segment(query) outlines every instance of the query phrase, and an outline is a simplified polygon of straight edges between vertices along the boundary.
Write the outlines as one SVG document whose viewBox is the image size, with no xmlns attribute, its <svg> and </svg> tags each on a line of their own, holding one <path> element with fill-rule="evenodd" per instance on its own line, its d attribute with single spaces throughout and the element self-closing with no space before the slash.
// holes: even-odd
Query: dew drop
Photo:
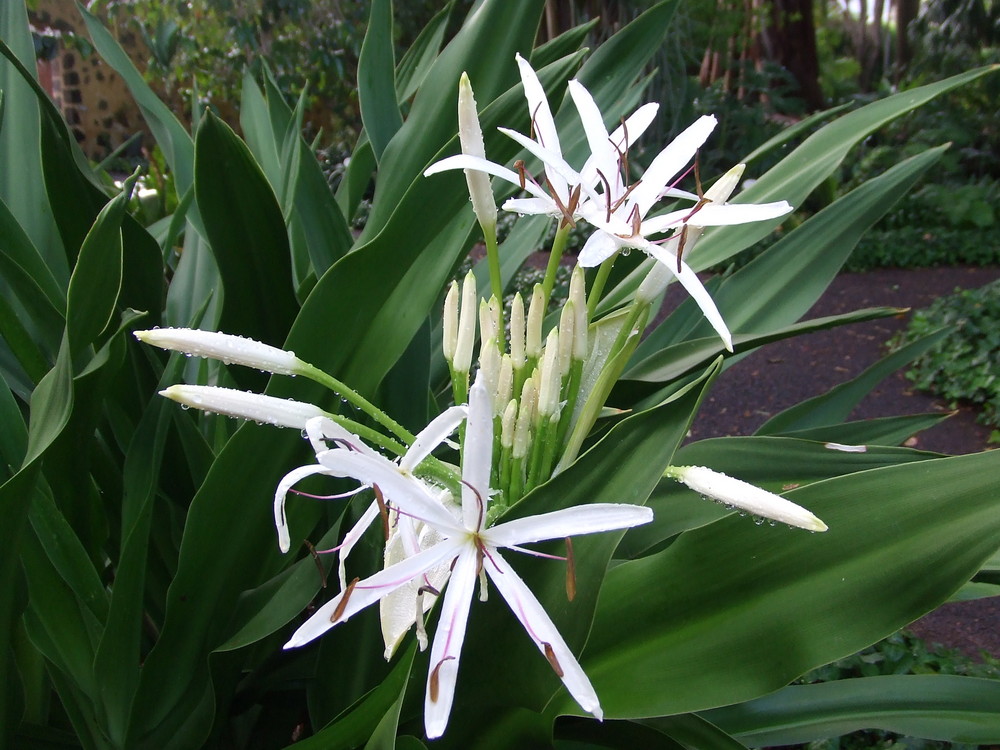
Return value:
<svg viewBox="0 0 1000 750">
<path fill-rule="evenodd" d="M 182 402 L 181 407 L 183 410 L 187 410 L 191 408 L 189 404 L 183 403 Z"/>
</svg>

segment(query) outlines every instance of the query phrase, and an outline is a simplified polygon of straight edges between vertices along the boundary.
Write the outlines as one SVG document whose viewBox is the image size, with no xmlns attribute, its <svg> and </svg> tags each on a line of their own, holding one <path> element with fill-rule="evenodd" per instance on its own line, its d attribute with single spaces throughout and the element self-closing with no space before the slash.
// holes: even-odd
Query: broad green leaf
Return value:
<svg viewBox="0 0 1000 750">
<path fill-rule="evenodd" d="M 356 747 L 367 741 L 389 712 L 394 711 L 398 713 L 403 692 L 409 679 L 417 644 L 411 643 L 409 648 L 397 657 L 397 661 L 387 678 L 343 714 L 310 738 L 296 743 L 290 747 L 300 750 L 347 750 Z"/>
<path fill-rule="evenodd" d="M 743 744 L 709 721 L 695 714 L 683 714 L 679 715 L 642 720 L 641 724 L 655 729 L 677 741 L 687 748 L 712 748 L 712 750 L 747 750 Z"/>
<path fill-rule="evenodd" d="M 787 687 L 763 698 L 705 713 L 705 717 L 755 746 L 793 744 L 846 734 L 863 729 L 880 729 L 908 736 L 977 745 L 1000 743 L 1000 681 L 950 675 L 886 675 Z"/>
<path fill-rule="evenodd" d="M 917 433 L 938 424 L 952 415 L 945 413 L 927 413 L 894 417 L 873 418 L 782 433 L 786 437 L 854 445 L 879 445 L 892 446 L 899 445 Z"/>
<path fill-rule="evenodd" d="M 426 74 L 441 48 L 447 26 L 454 8 L 454 2 L 449 2 L 433 16 L 421 30 L 417 37 L 404 54 L 396 67 L 395 76 L 398 103 L 402 104 L 412 96 L 422 83 Z"/>
<path fill-rule="evenodd" d="M 403 124 L 396 101 L 395 64 L 393 50 L 393 30 L 392 7 L 390 0 L 373 0 L 367 29 L 358 62 L 358 95 L 363 123 L 373 148 L 376 160 L 380 162 L 386 146 Z"/>
<path fill-rule="evenodd" d="M 0 91 L 2 95 L 2 117 L 0 128 L 0 197 L 42 255 L 52 274 L 64 283 L 68 276 L 68 270 L 53 219 L 52 211 L 41 178 L 41 159 L 39 149 L 40 115 L 36 95 L 23 75 L 24 71 L 35 70 L 35 49 L 29 29 L 25 2 L 5 2 L 0 7 L 0 50 L 6 59 L 0 59 Z M 20 69 L 13 63 L 20 62 Z"/>
<path fill-rule="evenodd" d="M 3 278 L 17 294 L 22 289 L 24 297 L 37 295 L 42 297 L 34 314 L 40 317 L 47 315 L 40 309 L 44 305 L 51 308 L 61 317 L 65 306 L 65 290 L 55 278 L 45 260 L 31 241 L 5 203 L 0 199 L 0 243 Z M 22 299 L 22 303 L 28 305 L 29 299 Z"/>
<path fill-rule="evenodd" d="M 840 115 L 852 105 L 848 102 L 812 114 L 783 129 L 777 134 L 758 146 L 743 159 L 743 163 L 748 163 L 802 135 L 818 123 L 831 118 L 835 115 Z"/>
<path fill-rule="evenodd" d="M 542 68 L 563 57 L 574 53 L 582 47 L 588 36 L 600 19 L 594 18 L 589 21 L 578 25 L 545 42 L 531 51 L 530 63 L 534 69 Z"/>
<path fill-rule="evenodd" d="M 1000 454 L 986 453 L 887 467 L 823 481 L 789 492 L 787 498 L 812 510 L 830 525 L 826 534 L 808 534 L 797 529 L 761 527 L 735 515 L 681 535 L 663 552 L 615 567 L 609 572 L 583 661 L 609 717 L 652 716 L 694 711 L 748 700 L 774 690 L 805 671 L 859 650 L 937 606 L 976 571 L 995 550 L 1000 521 L 993 478 L 1000 467 Z M 563 700 L 560 709 L 574 714 L 579 710 Z M 641 694 L 634 690 L 636 683 L 648 686 Z"/>
<path fill-rule="evenodd" d="M 9 302 L 7 297 L 0 297 L 0 345 L 9 351 L 23 371 L 29 383 L 20 383 L 19 373 L 13 365 L 4 365 L 13 386 L 19 393 L 26 389 L 30 391 L 30 385 L 39 381 L 49 369 L 49 362 L 30 331 L 23 325 L 22 318 Z"/>
<path fill-rule="evenodd" d="M 225 123 L 209 113 L 199 127 L 196 143 L 196 198 L 214 255 L 222 277 L 224 296 L 220 326 L 225 332 L 243 335 L 275 345 L 281 345 L 298 310 L 293 291 L 287 233 L 275 196 L 262 172 L 247 148 Z"/>
<path fill-rule="evenodd" d="M 937 96 L 1000 69 L 1000 64 L 980 68 L 879 100 L 837 119 L 812 135 L 790 154 L 734 199 L 733 203 L 760 203 L 785 199 L 797 207 L 824 180 L 837 168 L 852 148 L 873 132 L 894 119 L 930 101 Z M 707 230 L 699 243 L 698 251 L 690 261 L 695 269 L 699 270 L 716 265 L 770 233 L 783 220 L 779 218 L 771 221 Z"/>
<path fill-rule="evenodd" d="M 858 376 L 837 386 L 826 393 L 802 402 L 772 417 L 758 429 L 757 434 L 768 435 L 784 434 L 841 422 L 846 419 L 854 408 L 880 382 L 894 372 L 915 360 L 951 333 L 953 329 L 943 329 L 898 349 L 869 367 Z"/>
</svg>

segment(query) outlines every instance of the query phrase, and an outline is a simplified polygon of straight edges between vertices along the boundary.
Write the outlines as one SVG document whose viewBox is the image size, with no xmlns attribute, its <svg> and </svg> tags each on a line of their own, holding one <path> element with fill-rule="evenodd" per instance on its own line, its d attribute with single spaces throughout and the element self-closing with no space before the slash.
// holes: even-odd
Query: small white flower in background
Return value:
<svg viewBox="0 0 1000 750">
<path fill-rule="evenodd" d="M 707 468 L 698 466 L 669 467 L 665 474 L 683 483 L 696 492 L 716 500 L 728 506 L 746 511 L 756 516 L 767 518 L 793 526 L 816 532 L 822 532 L 829 529 L 825 523 L 808 510 L 786 499 L 746 482 Z"/>
<path fill-rule="evenodd" d="M 367 484 L 376 485 L 401 514 L 418 521 L 441 536 L 439 541 L 363 580 L 355 580 L 339 595 L 322 606 L 293 635 L 284 648 L 302 646 L 372 604 L 407 586 L 430 591 L 423 581 L 446 565 L 451 570 L 430 655 L 430 666 L 425 695 L 425 729 L 430 739 L 444 734 L 452 706 L 463 642 L 473 593 L 483 574 L 487 575 L 578 704 L 599 719 L 603 716 L 598 698 L 578 662 L 535 596 L 499 552 L 504 548 L 532 554 L 521 545 L 540 541 L 627 528 L 652 521 L 652 511 L 641 506 L 606 504 L 585 505 L 487 526 L 493 439 L 493 410 L 490 395 L 478 379 L 471 389 L 463 454 L 461 511 L 457 514 L 401 476 L 397 468 L 342 449 L 332 449 L 318 454 L 319 463 Z"/>
<path fill-rule="evenodd" d="M 295 375 L 301 372 L 305 364 L 292 353 L 245 337 L 222 333 L 184 328 L 157 328 L 134 332 L 135 337 L 145 343 L 165 349 L 177 351 L 190 355 L 220 360 L 226 364 L 237 364 L 276 374 Z"/>
</svg>

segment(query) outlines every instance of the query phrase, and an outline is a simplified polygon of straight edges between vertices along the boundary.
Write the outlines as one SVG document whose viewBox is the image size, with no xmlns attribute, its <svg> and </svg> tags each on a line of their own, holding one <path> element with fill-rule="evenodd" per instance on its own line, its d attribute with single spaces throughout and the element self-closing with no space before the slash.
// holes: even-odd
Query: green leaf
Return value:
<svg viewBox="0 0 1000 750">
<path fill-rule="evenodd" d="M 768 435 L 779 435 L 842 422 L 872 389 L 886 377 L 915 360 L 951 333 L 954 329 L 943 329 L 898 349 L 869 367 L 856 377 L 835 387 L 826 393 L 806 400 L 770 418 L 757 430 L 757 434 Z"/>
<path fill-rule="evenodd" d="M 409 99 L 422 84 L 426 74 L 440 50 L 454 6 L 454 2 L 449 2 L 433 16 L 421 30 L 417 37 L 401 58 L 395 72 L 395 78 L 397 90 L 397 103 L 402 104 Z"/>
<path fill-rule="evenodd" d="M 754 746 L 787 745 L 846 734 L 863 729 L 879 729 L 909 736 L 948 742 L 988 745 L 1000 742 L 1000 681 L 950 675 L 886 675 L 788 687 L 750 702 L 708 712 L 704 716 Z"/>
<path fill-rule="evenodd" d="M 396 103 L 394 69 L 392 6 L 390 0 L 373 0 L 367 29 L 358 62 L 358 94 L 363 122 L 374 151 L 376 161 L 380 162 L 386 146 L 402 126 L 402 118 Z"/>
<path fill-rule="evenodd" d="M 789 492 L 787 498 L 813 511 L 830 525 L 826 534 L 808 534 L 797 529 L 761 527 L 735 515 L 681 535 L 663 552 L 614 567 L 608 574 L 583 663 L 610 717 L 651 716 L 694 711 L 747 700 L 774 690 L 805 671 L 859 650 L 935 607 L 966 581 L 995 550 L 1000 520 L 993 478 L 1000 467 L 1000 454 L 986 453 L 887 467 L 823 481 Z M 563 700 L 560 709 L 574 714 L 579 710 Z M 636 683 L 648 686 L 640 694 L 634 690 Z"/>
<path fill-rule="evenodd" d="M 293 288 L 287 235 L 281 212 L 270 186 L 248 149 L 224 122 L 209 113 L 199 127 L 196 142 L 196 200 L 222 277 L 224 296 L 220 327 L 228 333 L 244 335 L 274 345 L 281 345 L 298 310 Z"/>
<path fill-rule="evenodd" d="M 1000 64 L 980 68 L 879 100 L 837 119 L 812 135 L 782 161 L 734 199 L 733 203 L 759 203 L 786 199 L 794 206 L 799 206 L 810 193 L 837 168 L 853 147 L 873 132 L 897 117 L 930 101 L 937 96 L 1000 69 Z M 784 218 L 738 226 L 722 227 L 706 231 L 699 243 L 697 253 L 689 261 L 697 271 L 716 265 L 770 233 Z"/>
<path fill-rule="evenodd" d="M 782 433 L 785 437 L 855 445 L 877 445 L 892 446 L 899 445 L 915 434 L 938 424 L 953 415 L 945 413 L 927 413 L 894 417 L 872 418 Z"/>
</svg>

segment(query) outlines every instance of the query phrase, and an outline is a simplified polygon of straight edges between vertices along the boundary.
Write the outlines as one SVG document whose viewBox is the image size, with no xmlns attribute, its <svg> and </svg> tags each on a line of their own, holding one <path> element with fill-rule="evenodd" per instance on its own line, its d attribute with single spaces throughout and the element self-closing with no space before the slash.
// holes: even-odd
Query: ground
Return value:
<svg viewBox="0 0 1000 750">
<path fill-rule="evenodd" d="M 850 379 L 885 355 L 885 341 L 906 326 L 907 313 L 895 317 L 853 324 L 768 345 L 727 370 L 716 383 L 692 428 L 691 439 L 750 434 L 773 414 Z M 921 308 L 958 288 L 971 289 L 1000 278 L 1000 268 L 969 268 L 887 269 L 838 276 L 806 318 L 826 316 L 869 307 Z M 982 649 L 1000 658 L 1000 597 L 947 604 L 913 624 L 912 631 L 920 637 L 977 656 Z M 953 455 L 985 450 L 991 430 L 975 422 L 975 409 L 960 404 L 952 417 L 912 438 L 909 446 Z M 853 412 L 851 419 L 953 410 L 950 404 L 912 389 L 901 371 L 883 381 Z"/>
</svg>

